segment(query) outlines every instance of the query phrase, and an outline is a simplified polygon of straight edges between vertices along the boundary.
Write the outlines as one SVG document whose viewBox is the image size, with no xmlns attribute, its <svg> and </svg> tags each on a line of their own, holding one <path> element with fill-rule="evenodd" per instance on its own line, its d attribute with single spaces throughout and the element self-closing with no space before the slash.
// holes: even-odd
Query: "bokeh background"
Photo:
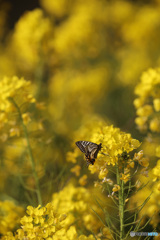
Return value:
<svg viewBox="0 0 160 240">
<path fill-rule="evenodd" d="M 54 37 L 52 51 L 54 51 L 52 57 L 55 56 L 50 62 L 53 66 L 52 72 L 57 70 L 57 66 L 61 70 L 61 74 L 68 76 L 71 69 L 75 71 L 69 78 L 74 78 L 74 74 L 82 73 L 87 74 L 89 67 L 98 71 L 103 68 L 104 77 L 94 78 L 92 82 L 96 81 L 99 86 L 101 92 L 94 99 L 93 103 L 90 103 L 97 114 L 103 115 L 108 118 L 116 125 L 130 131 L 135 130 L 134 123 L 135 112 L 133 106 L 134 93 L 133 89 L 136 83 L 138 82 L 143 71 L 150 67 L 155 67 L 159 65 L 158 38 L 159 21 L 158 12 L 158 1 L 100 1 L 98 4 L 96 1 L 83 3 L 82 1 L 73 4 L 72 1 L 55 3 L 55 8 L 50 2 L 28 1 L 22 4 L 20 1 L 11 2 L 13 1 L 1 1 L 3 22 L 5 21 L 6 25 L 1 27 L 1 32 L 3 29 L 3 37 L 2 41 L 15 30 L 18 23 L 22 21 L 23 16 L 27 15 L 27 11 L 39 8 L 43 12 L 44 16 L 49 18 L 54 29 L 52 29 Z M 42 82 L 47 84 L 48 75 L 46 75 Z M 21 52 L 20 46 L 17 45 L 17 52 Z M 30 19 L 26 17 L 26 26 Z M 42 27 L 40 21 L 37 30 Z M 91 85 L 87 91 L 91 90 L 94 86 Z M 16 66 L 21 59 L 19 55 L 19 59 L 16 62 Z M 23 42 L 22 36 L 18 36 L 21 40 Z M 25 73 L 30 77 L 29 71 Z M 22 30 L 17 30 L 17 35 Z M 25 33 L 21 32 L 24 38 Z M 17 67 L 20 72 L 20 65 Z M 101 78 L 103 78 L 104 86 Z M 86 80 L 87 84 L 91 84 Z M 58 59 L 55 55 L 58 54 Z"/>
</svg>

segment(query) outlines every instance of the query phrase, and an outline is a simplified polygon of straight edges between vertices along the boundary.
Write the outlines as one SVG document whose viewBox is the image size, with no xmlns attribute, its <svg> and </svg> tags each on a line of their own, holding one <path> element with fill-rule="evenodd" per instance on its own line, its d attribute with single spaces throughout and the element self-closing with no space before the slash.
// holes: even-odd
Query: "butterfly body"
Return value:
<svg viewBox="0 0 160 240">
<path fill-rule="evenodd" d="M 92 143 L 94 142 L 84 141 L 77 141 L 76 144 L 80 150 L 84 153 L 85 153 L 85 158 L 87 162 L 87 166 L 91 164 L 94 165 L 95 160 L 97 157 L 99 151 L 100 151 L 102 147 L 101 145 L 103 144 L 99 143 L 101 144 Z"/>
</svg>

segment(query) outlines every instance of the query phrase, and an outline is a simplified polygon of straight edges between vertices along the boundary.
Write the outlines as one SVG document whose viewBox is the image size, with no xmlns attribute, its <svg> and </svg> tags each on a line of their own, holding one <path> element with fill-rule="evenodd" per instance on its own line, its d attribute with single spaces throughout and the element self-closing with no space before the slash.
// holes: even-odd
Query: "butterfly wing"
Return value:
<svg viewBox="0 0 160 240">
<path fill-rule="evenodd" d="M 80 150 L 84 153 L 85 153 L 85 157 L 87 164 L 88 167 L 90 163 L 91 164 L 93 165 L 95 161 L 95 158 L 97 158 L 97 155 L 101 148 L 101 142 L 99 145 L 95 143 L 87 141 L 80 141 L 76 142 L 76 144 Z"/>
<path fill-rule="evenodd" d="M 102 146 L 101 146 L 101 143 L 98 146 L 96 143 L 95 145 L 92 145 L 92 149 L 91 149 L 90 155 L 92 159 L 94 159 L 97 158 L 98 153 L 101 150 Z M 96 146 L 95 146 L 96 145 Z"/>
<path fill-rule="evenodd" d="M 92 142 L 84 141 L 77 141 L 76 144 L 81 151 L 86 154 L 87 154 L 88 150 L 87 151 L 88 145 Z"/>
</svg>

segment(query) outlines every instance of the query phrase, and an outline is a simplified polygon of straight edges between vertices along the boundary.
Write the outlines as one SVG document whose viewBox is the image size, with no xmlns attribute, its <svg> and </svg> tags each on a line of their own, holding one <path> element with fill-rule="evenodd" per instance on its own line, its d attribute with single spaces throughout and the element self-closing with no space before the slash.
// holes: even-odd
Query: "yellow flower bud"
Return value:
<svg viewBox="0 0 160 240">
<path fill-rule="evenodd" d="M 136 139 L 132 139 L 131 142 L 131 147 L 135 149 L 139 147 L 141 143 L 137 140 Z"/>
<path fill-rule="evenodd" d="M 160 177 L 160 159 L 159 161 L 158 159 L 157 164 L 153 169 L 152 171 L 153 175 L 157 176 L 155 177 Z"/>
<path fill-rule="evenodd" d="M 104 179 L 106 176 L 108 172 L 108 169 L 106 168 L 103 169 L 102 168 L 99 174 L 99 179 Z"/>
<path fill-rule="evenodd" d="M 82 186 L 86 185 L 87 181 L 87 175 L 86 174 L 82 176 L 79 180 L 79 184 Z"/>
<path fill-rule="evenodd" d="M 69 170 L 77 176 L 81 175 L 80 174 L 81 167 L 78 165 L 74 166 L 76 167 L 71 168 L 71 170 Z"/>
<path fill-rule="evenodd" d="M 120 190 L 120 186 L 116 184 L 115 184 L 112 190 L 114 192 L 119 191 Z"/>
<path fill-rule="evenodd" d="M 153 109 L 151 105 L 145 105 L 145 106 L 138 108 L 137 113 L 138 116 L 145 116 L 145 117 L 149 116 L 153 113 Z"/>
<path fill-rule="evenodd" d="M 136 98 L 133 103 L 136 108 L 137 109 L 141 107 L 144 103 L 144 99 L 143 101 L 142 98 Z"/>
<path fill-rule="evenodd" d="M 16 127 L 12 128 L 10 130 L 10 134 L 11 138 L 13 136 L 20 136 L 20 129 Z"/>
<path fill-rule="evenodd" d="M 150 126 L 149 126 L 151 131 L 154 132 L 160 132 L 160 122 L 158 118 L 155 118 L 150 121 Z"/>
<path fill-rule="evenodd" d="M 140 160 L 143 156 L 143 150 L 141 150 L 137 153 L 135 153 L 134 158 L 136 160 Z"/>
<path fill-rule="evenodd" d="M 134 168 L 135 165 L 133 161 L 129 161 L 127 167 L 128 168 Z"/>
<path fill-rule="evenodd" d="M 158 112 L 160 111 L 160 98 L 157 98 L 153 100 L 153 103 L 155 111 Z"/>
<path fill-rule="evenodd" d="M 102 189 L 100 188 L 102 188 L 102 184 L 100 182 L 96 181 L 94 183 L 94 187 Z"/>
<path fill-rule="evenodd" d="M 147 158 L 143 158 L 138 161 L 140 165 L 144 167 L 148 167 L 149 165 L 149 159 Z"/>
<path fill-rule="evenodd" d="M 135 123 L 139 126 L 143 126 L 147 121 L 147 117 L 138 117 L 135 119 Z"/>
<path fill-rule="evenodd" d="M 76 163 L 77 159 L 76 161 L 76 158 L 78 155 L 77 151 L 73 151 L 75 152 L 68 152 L 66 158 L 67 161 L 69 162 Z"/>
<path fill-rule="evenodd" d="M 122 174 L 122 177 L 120 179 L 124 181 L 125 183 L 129 180 L 130 176 L 130 174 Z"/>
<path fill-rule="evenodd" d="M 22 115 L 23 121 L 26 126 L 31 120 L 30 115 L 29 117 L 29 113 L 25 113 L 23 114 Z"/>
</svg>

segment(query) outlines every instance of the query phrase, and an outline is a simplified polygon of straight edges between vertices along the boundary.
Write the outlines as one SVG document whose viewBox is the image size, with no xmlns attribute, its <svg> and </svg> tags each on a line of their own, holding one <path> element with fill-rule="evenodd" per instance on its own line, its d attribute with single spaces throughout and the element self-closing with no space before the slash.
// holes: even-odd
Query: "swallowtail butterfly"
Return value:
<svg viewBox="0 0 160 240">
<path fill-rule="evenodd" d="M 85 158 L 87 162 L 87 166 L 91 165 L 90 164 L 94 165 L 95 159 L 96 158 L 97 158 L 98 153 L 101 149 L 102 148 L 101 144 L 102 146 L 101 142 L 99 145 L 95 143 L 87 141 L 77 141 L 76 144 L 80 150 L 84 153 L 85 153 Z"/>
</svg>

